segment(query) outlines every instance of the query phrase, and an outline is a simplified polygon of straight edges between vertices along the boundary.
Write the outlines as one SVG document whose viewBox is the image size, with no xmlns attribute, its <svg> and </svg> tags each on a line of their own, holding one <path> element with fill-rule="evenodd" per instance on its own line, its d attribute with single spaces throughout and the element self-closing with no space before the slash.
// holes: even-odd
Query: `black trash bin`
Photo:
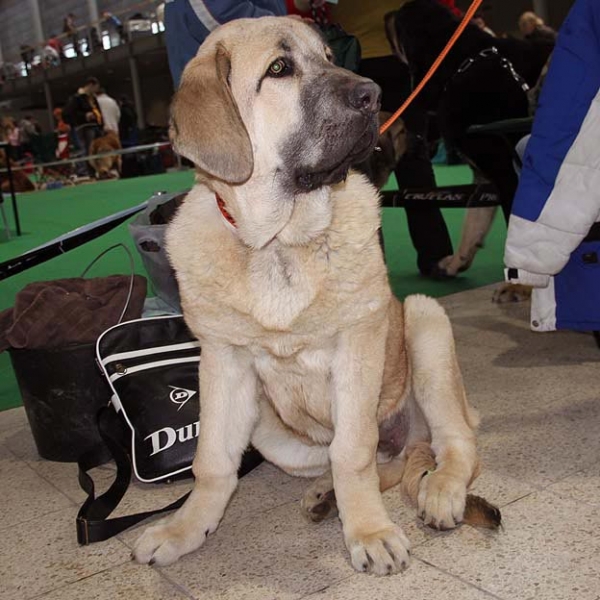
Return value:
<svg viewBox="0 0 600 600">
<path fill-rule="evenodd" d="M 56 348 L 40 349 L 8 349 L 19 386 L 23 403 L 39 455 L 44 459 L 63 462 L 75 462 L 82 453 L 94 449 L 105 453 L 105 462 L 111 458 L 99 435 L 96 416 L 99 409 L 108 404 L 111 396 L 110 389 L 95 362 L 95 344 L 89 343 Z"/>
</svg>

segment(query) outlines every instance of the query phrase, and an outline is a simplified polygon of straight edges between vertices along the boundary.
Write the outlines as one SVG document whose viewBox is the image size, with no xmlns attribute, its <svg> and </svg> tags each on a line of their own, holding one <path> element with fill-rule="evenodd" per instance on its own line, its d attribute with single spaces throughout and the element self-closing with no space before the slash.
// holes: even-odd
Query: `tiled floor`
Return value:
<svg viewBox="0 0 600 600">
<path fill-rule="evenodd" d="M 589 335 L 572 333 L 530 334 L 526 306 L 499 307 L 490 303 L 491 288 L 483 288 L 443 299 L 454 324 L 459 356 L 470 398 L 483 417 L 479 439 L 485 470 L 473 489 L 502 507 L 504 529 L 494 534 L 465 526 L 443 534 L 422 527 L 394 489 L 384 495 L 393 520 L 403 525 L 413 545 L 413 560 L 407 572 L 382 579 L 355 573 L 350 566 L 337 519 L 316 526 L 303 520 L 297 503 L 307 482 L 294 479 L 265 464 L 243 479 L 218 532 L 197 552 L 166 568 L 143 567 L 130 562 L 130 547 L 141 530 L 130 531 L 110 541 L 85 547 L 77 546 L 73 521 L 83 496 L 78 488 L 75 465 L 39 460 L 22 408 L 0 414 L 0 600 L 184 599 L 283 600 L 306 598 L 317 600 L 405 599 L 468 600 L 500 599 L 595 600 L 600 599 L 600 399 L 600 352 Z M 121 512 L 156 507 L 180 495 L 189 483 L 167 486 L 132 486 Z M 97 470 L 96 477 L 107 484 L 113 474 L 109 466 Z"/>
</svg>

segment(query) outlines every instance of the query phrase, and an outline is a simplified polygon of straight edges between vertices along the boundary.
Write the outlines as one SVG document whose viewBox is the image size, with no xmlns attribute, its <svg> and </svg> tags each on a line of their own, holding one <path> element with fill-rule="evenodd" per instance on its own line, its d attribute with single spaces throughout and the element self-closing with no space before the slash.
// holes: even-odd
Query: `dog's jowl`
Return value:
<svg viewBox="0 0 600 600">
<path fill-rule="evenodd" d="M 330 51 L 312 27 L 288 17 L 231 21 L 212 33 L 186 68 L 172 107 L 171 135 L 176 149 L 197 165 L 197 181 L 169 228 L 166 245 L 179 282 L 184 318 L 203 346 L 200 370 L 201 414 L 198 448 L 193 467 L 196 483 L 187 503 L 173 515 L 146 530 L 136 544 L 133 556 L 141 563 L 165 565 L 200 547 L 218 526 L 237 483 L 236 475 L 244 449 L 251 443 L 269 460 L 291 475 L 315 478 L 302 503 L 302 510 L 315 521 L 338 512 L 344 539 L 354 569 L 383 575 L 401 570 L 409 563 L 409 542 L 400 527 L 390 521 L 380 491 L 401 482 L 425 523 L 444 530 L 464 521 L 467 488 L 478 472 L 475 432 L 478 418 L 465 397 L 448 318 L 437 301 L 423 296 L 408 297 L 403 305 L 392 296 L 377 233 L 381 221 L 377 190 L 350 166 L 366 158 L 376 142 L 380 89 L 372 82 L 334 66 Z"/>
</svg>

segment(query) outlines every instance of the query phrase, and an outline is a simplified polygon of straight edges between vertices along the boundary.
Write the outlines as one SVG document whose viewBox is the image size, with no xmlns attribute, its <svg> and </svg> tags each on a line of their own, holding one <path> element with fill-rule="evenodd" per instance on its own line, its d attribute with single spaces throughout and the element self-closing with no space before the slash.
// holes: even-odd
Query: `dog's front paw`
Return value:
<svg viewBox="0 0 600 600">
<path fill-rule="evenodd" d="M 454 529 L 463 519 L 467 494 L 466 486 L 458 479 L 441 471 L 435 471 L 422 478 L 417 501 L 417 510 L 425 524 L 440 530 Z"/>
<path fill-rule="evenodd" d="M 212 530 L 203 530 L 172 517 L 165 519 L 146 529 L 135 545 L 132 556 L 138 563 L 161 566 L 172 564 L 182 556 L 199 548 Z"/>
<path fill-rule="evenodd" d="M 346 544 L 351 556 L 352 565 L 358 572 L 367 572 L 378 575 L 387 575 L 398 572 L 406 568 L 409 562 L 410 543 L 400 527 L 391 524 L 389 527 L 372 533 L 349 536 L 346 540 Z"/>
</svg>

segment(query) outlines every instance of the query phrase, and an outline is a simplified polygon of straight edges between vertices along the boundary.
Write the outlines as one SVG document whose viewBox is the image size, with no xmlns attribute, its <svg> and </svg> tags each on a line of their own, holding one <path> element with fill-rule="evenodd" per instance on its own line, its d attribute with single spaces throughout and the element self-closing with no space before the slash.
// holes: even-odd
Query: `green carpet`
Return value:
<svg viewBox="0 0 600 600">
<path fill-rule="evenodd" d="M 184 171 L 167 174 L 115 181 L 109 181 L 56 190 L 18 195 L 18 199 L 22 236 L 6 240 L 0 232 L 0 262 L 21 254 L 75 228 L 142 202 L 158 191 L 180 191 L 193 185 L 193 171 Z M 486 247 L 479 252 L 471 269 L 454 280 L 434 281 L 419 276 L 416 266 L 416 255 L 409 239 L 404 210 L 400 209 L 383 209 L 383 226 L 386 248 L 386 258 L 393 290 L 401 298 L 411 293 L 423 293 L 437 297 L 489 284 L 502 279 L 502 251 L 506 230 L 503 220 L 498 217 L 486 241 Z M 0 310 L 11 307 L 18 291 L 29 282 L 79 276 L 88 264 L 103 250 L 116 242 L 125 242 L 134 254 L 137 273 L 144 274 L 143 266 L 129 237 L 126 223 L 112 231 L 66 254 L 0 282 Z M 21 401 L 8 354 L 3 352 L 0 356 L 0 410 L 19 406 Z M 113 251 L 92 268 L 89 276 L 98 276 L 128 272 L 128 260 L 123 252 Z M 467 166 L 443 167 L 435 168 L 438 185 L 466 184 L 472 181 L 471 171 Z M 444 213 L 455 247 L 459 239 L 464 213 L 463 209 L 445 209 Z M 11 216 L 10 202 L 5 205 L 10 220 Z M 393 180 L 386 189 L 394 189 Z"/>
</svg>

